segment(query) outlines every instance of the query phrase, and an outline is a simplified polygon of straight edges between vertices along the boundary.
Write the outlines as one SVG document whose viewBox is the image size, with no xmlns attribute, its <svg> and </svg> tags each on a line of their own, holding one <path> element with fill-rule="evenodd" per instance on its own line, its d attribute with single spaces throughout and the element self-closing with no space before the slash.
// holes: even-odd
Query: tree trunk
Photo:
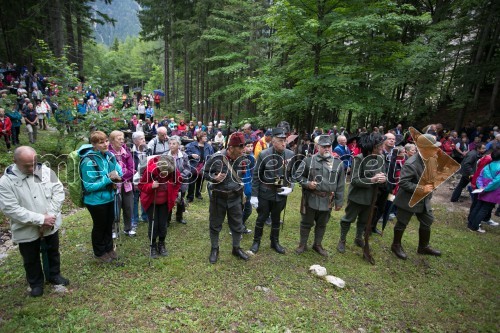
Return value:
<svg viewBox="0 0 500 333">
<path fill-rule="evenodd" d="M 189 97 L 189 75 L 188 68 L 189 64 L 187 48 L 185 44 L 184 47 L 184 111 L 188 111 Z"/>
<path fill-rule="evenodd" d="M 80 75 L 82 75 L 83 71 L 83 35 L 82 26 L 83 24 L 81 20 L 80 15 L 76 15 L 77 35 L 77 64 Z"/>
<path fill-rule="evenodd" d="M 72 13 L 71 2 L 73 1 L 65 1 L 65 8 L 64 12 L 66 32 L 66 36 L 67 44 L 69 48 L 68 53 L 68 59 L 69 63 L 76 63 L 76 48 L 75 43 L 73 26 L 72 17 Z"/>
<path fill-rule="evenodd" d="M 203 114 L 205 106 L 205 70 L 206 64 L 202 63 L 201 66 L 200 75 L 201 73 L 200 89 L 199 87 L 201 95 L 199 102 L 200 107 L 197 113 L 197 118 L 198 118 Z"/>
<path fill-rule="evenodd" d="M 169 102 L 170 102 L 171 98 L 170 92 L 169 71 L 170 71 L 169 66 L 169 40 L 167 32 L 165 28 L 164 39 L 164 75 L 165 95 L 164 100 L 165 106 L 165 110 L 167 109 L 166 107 Z"/>
<path fill-rule="evenodd" d="M 63 45 L 64 39 L 63 41 L 62 19 L 62 15 L 61 4 L 60 0 L 52 0 L 49 6 L 49 11 L 50 29 L 46 32 L 51 36 L 53 51 L 56 57 L 60 57 L 62 55 Z"/>
<path fill-rule="evenodd" d="M 490 100 L 489 107 L 488 119 L 490 122 L 493 121 L 493 117 L 495 113 L 497 101 L 498 93 L 499 93 L 500 79 L 500 72 L 497 72 L 493 89 Z"/>
</svg>

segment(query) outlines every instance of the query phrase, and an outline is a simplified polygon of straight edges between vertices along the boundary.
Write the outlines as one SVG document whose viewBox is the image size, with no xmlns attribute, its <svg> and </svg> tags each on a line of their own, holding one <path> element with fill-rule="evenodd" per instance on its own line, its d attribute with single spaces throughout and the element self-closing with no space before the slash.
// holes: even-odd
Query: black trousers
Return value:
<svg viewBox="0 0 500 333">
<path fill-rule="evenodd" d="M 452 194 L 452 196 L 450 200 L 452 202 L 457 202 L 459 199 L 462 191 L 468 184 L 470 180 L 468 176 L 465 176 L 463 174 L 459 182 L 456 186 Z"/>
<path fill-rule="evenodd" d="M 263 199 L 259 197 L 259 202 L 257 210 L 258 215 L 256 221 L 254 237 L 254 241 L 259 242 L 262 236 L 263 232 L 264 224 L 270 214 L 272 223 L 271 228 L 272 228 L 270 238 L 276 237 L 279 235 L 280 221 L 280 215 L 282 211 L 286 205 L 286 199 L 280 201 L 276 201 Z"/>
<path fill-rule="evenodd" d="M 151 232 L 153 233 L 152 242 L 154 244 L 156 243 L 156 239 L 159 238 L 160 242 L 164 241 L 166 237 L 167 231 L 168 208 L 167 203 L 161 204 L 156 204 L 152 203 L 147 210 L 149 227 L 148 228 L 148 237 L 151 241 Z"/>
<path fill-rule="evenodd" d="M 111 251 L 113 247 L 112 231 L 114 220 L 114 202 L 112 202 L 100 205 L 86 205 L 91 215 L 93 222 L 93 226 L 91 236 L 94 255 L 99 257 Z"/>
<path fill-rule="evenodd" d="M 189 184 L 188 187 L 187 199 L 189 200 L 193 200 L 195 196 L 201 196 L 201 190 L 203 178 L 203 174 L 199 174 L 198 176 L 197 174 L 196 180 L 192 179 Z"/>
<path fill-rule="evenodd" d="M 35 287 L 43 286 L 44 282 L 44 276 L 40 257 L 42 240 L 39 237 L 37 240 L 26 243 L 19 243 L 19 250 L 23 258 L 23 262 L 26 274 L 27 281 L 32 288 Z M 46 247 L 49 269 L 49 276 L 45 278 L 50 279 L 60 274 L 60 264 L 59 241 L 58 231 L 51 235 L 44 237 L 44 240 Z"/>
</svg>

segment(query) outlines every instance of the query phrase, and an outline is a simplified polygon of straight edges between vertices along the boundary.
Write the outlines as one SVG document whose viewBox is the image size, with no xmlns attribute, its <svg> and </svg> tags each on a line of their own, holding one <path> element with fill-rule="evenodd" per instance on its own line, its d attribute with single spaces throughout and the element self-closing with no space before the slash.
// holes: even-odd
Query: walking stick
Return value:
<svg viewBox="0 0 500 333">
<path fill-rule="evenodd" d="M 117 239 L 120 239 L 120 217 L 121 199 L 121 195 L 120 190 L 117 186 L 115 193 L 114 200 L 114 221 Z M 116 251 L 117 244 L 118 240 L 114 244 L 114 250 Z"/>
<path fill-rule="evenodd" d="M 364 239 L 365 243 L 363 249 L 363 258 L 370 263 L 370 264 L 375 265 L 375 261 L 373 257 L 370 252 L 369 241 L 369 237 L 371 233 L 372 224 L 372 220 L 374 215 L 374 210 L 377 197 L 378 186 L 375 183 L 372 189 L 372 197 L 368 219 L 368 221 L 365 228 L 365 235 Z"/>
<path fill-rule="evenodd" d="M 155 213 L 156 207 L 156 201 L 157 189 L 155 189 L 154 192 L 153 212 L 152 216 L 151 227 L 150 233 L 151 233 L 150 237 L 149 252 L 149 257 L 148 264 L 150 268 L 151 266 L 151 258 L 152 244 L 154 228 Z"/>
</svg>

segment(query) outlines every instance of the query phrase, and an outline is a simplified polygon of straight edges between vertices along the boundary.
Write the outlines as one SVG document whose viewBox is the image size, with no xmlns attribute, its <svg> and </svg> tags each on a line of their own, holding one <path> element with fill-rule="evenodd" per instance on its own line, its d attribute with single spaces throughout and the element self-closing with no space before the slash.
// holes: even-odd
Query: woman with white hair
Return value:
<svg viewBox="0 0 500 333">
<path fill-rule="evenodd" d="M 181 151 L 181 140 L 179 136 L 172 136 L 169 140 L 170 151 L 167 154 L 173 157 L 175 161 L 176 170 L 178 171 L 184 181 L 179 190 L 176 201 L 177 205 L 176 210 L 176 221 L 179 223 L 185 224 L 188 222 L 183 219 L 183 213 L 185 210 L 185 205 L 184 198 L 186 191 L 188 187 L 188 181 L 191 176 L 191 170 L 188 157 L 186 153 Z M 172 209 L 168 212 L 167 227 L 171 221 L 172 215 Z"/>
<path fill-rule="evenodd" d="M 145 134 L 142 132 L 132 132 L 132 138 L 133 144 L 132 151 L 134 163 L 134 175 L 137 173 L 142 176 L 142 171 L 146 168 L 147 160 L 147 146 L 145 138 Z M 133 212 L 132 219 L 132 225 L 133 229 L 137 228 L 139 220 L 139 200 L 140 192 L 136 184 L 134 186 Z M 141 207 L 141 220 L 146 223 L 148 220 L 147 214 L 143 207 Z"/>
<path fill-rule="evenodd" d="M 124 135 L 122 131 L 115 130 L 110 133 L 109 140 L 109 146 L 108 150 L 114 155 L 123 172 L 122 181 L 121 183 L 116 184 L 121 199 L 119 205 L 123 213 L 124 233 L 129 236 L 132 237 L 136 235 L 136 231 L 132 226 L 133 204 L 133 187 L 132 180 L 134 173 L 134 163 L 132 154 L 128 147 L 124 143 Z M 116 234 L 117 230 L 113 230 L 113 238 L 116 238 Z M 114 224 L 113 228 L 117 227 Z"/>
</svg>

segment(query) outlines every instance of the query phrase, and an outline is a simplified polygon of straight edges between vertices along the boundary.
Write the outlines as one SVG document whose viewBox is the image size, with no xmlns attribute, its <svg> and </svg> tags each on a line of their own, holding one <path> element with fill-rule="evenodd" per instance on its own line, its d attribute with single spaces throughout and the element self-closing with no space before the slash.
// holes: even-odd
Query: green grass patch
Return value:
<svg viewBox="0 0 500 333">
<path fill-rule="evenodd" d="M 172 223 L 167 236 L 168 257 L 152 260 L 152 267 L 148 266 L 147 224 L 141 223 L 136 238 L 121 237 L 118 243 L 118 253 L 125 263 L 124 267 L 105 266 L 93 260 L 90 236 L 92 222 L 87 210 L 82 210 L 65 218 L 61 235 L 62 273 L 72 281 L 67 294 L 57 294 L 47 284 L 44 296 L 34 299 L 29 297 L 20 255 L 16 249 L 0 264 L 0 332 L 99 332 L 103 331 L 124 332 L 212 332 L 217 331 L 246 332 L 354 332 L 363 327 L 368 332 L 498 332 L 500 328 L 495 313 L 499 306 L 499 294 L 496 286 L 499 276 L 499 257 L 495 247 L 498 242 L 500 229 L 487 227 L 487 234 L 479 235 L 467 231 L 463 213 L 451 213 L 441 206 L 435 206 L 436 219 L 430 243 L 444 253 L 440 258 L 417 255 L 416 251 L 418 240 L 418 222 L 414 218 L 404 235 L 403 244 L 409 256 L 407 261 L 398 260 L 390 251 L 393 224 L 389 224 L 383 237 L 373 236 L 371 242 L 376 265 L 372 266 L 362 260 L 361 250 L 354 245 L 354 225 L 348 236 L 346 254 L 340 255 L 335 250 L 339 235 L 339 223 L 342 212 L 333 212 L 323 244 L 331 256 L 325 260 L 310 249 L 300 256 L 292 252 L 298 244 L 300 191 L 296 189 L 289 199 L 281 242 L 287 249 L 287 255 L 280 255 L 269 248 L 269 227 L 265 228 L 261 251 L 246 263 L 231 256 L 231 237 L 226 223 L 221 234 L 220 262 L 212 266 L 208 262 L 210 247 L 208 228 L 208 197 L 191 205 L 186 213 L 187 225 Z M 311 264 L 326 266 L 328 273 L 346 280 L 346 288 L 338 289 L 307 273 Z M 242 247 L 247 250 L 251 245 L 253 234 L 243 236 Z M 250 218 L 249 228 L 254 229 L 255 211 Z M 257 291 L 256 286 L 269 287 L 269 292 Z"/>
</svg>

